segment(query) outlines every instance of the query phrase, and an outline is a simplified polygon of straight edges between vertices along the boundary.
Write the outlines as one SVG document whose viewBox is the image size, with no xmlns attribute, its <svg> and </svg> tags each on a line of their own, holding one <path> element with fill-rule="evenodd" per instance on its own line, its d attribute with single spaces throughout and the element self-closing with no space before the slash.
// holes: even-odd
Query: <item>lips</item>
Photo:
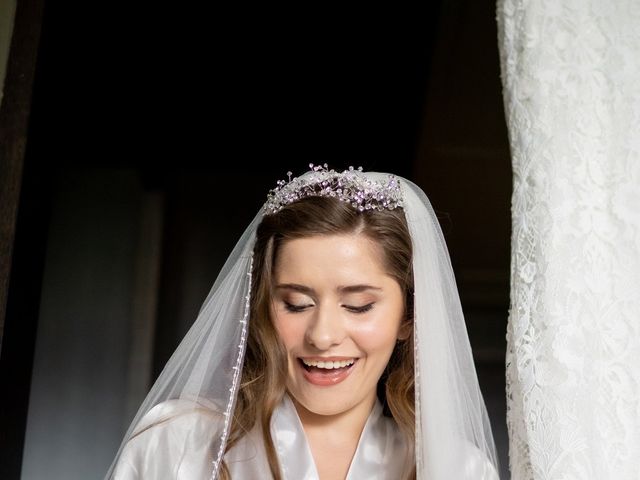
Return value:
<svg viewBox="0 0 640 480">
<path fill-rule="evenodd" d="M 353 358 L 312 359 L 307 358 L 303 359 L 300 358 L 298 363 L 303 376 L 309 383 L 319 386 L 333 386 L 345 380 L 353 370 L 359 359 Z"/>
</svg>

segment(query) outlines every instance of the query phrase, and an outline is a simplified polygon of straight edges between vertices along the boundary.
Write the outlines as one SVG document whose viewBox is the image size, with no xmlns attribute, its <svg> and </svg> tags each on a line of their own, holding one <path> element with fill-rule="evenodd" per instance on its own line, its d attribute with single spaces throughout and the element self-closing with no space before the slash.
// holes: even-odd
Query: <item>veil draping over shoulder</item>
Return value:
<svg viewBox="0 0 640 480">
<path fill-rule="evenodd" d="M 437 218 L 424 192 L 415 184 L 401 177 L 396 177 L 400 184 L 403 205 L 413 245 L 416 394 L 416 434 L 415 449 L 417 478 L 423 480 L 492 480 L 498 478 L 497 458 L 489 420 L 478 382 L 459 297 L 448 253 Z M 222 269 L 203 305 L 195 322 L 170 359 L 141 406 L 130 427 L 106 478 L 110 479 L 119 456 L 127 442 L 145 429 L 154 427 L 145 419 L 152 417 L 155 423 L 163 422 L 162 407 L 167 401 L 179 399 L 183 409 L 203 408 L 218 415 L 220 428 L 215 433 L 209 448 L 212 453 L 211 478 L 217 478 L 223 457 L 240 380 L 248 331 L 252 260 L 256 230 L 263 216 L 262 209 L 244 232 Z M 378 181 L 388 180 L 389 174 L 364 172 L 366 179 Z"/>
</svg>

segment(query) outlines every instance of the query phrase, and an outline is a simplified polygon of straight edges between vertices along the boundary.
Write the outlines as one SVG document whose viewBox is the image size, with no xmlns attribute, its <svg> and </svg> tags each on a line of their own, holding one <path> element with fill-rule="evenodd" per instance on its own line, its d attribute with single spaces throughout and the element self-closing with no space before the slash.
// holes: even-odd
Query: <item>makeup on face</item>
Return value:
<svg viewBox="0 0 640 480">
<path fill-rule="evenodd" d="M 372 402 L 376 396 L 377 383 L 387 364 L 396 342 L 400 324 L 404 314 L 404 298 L 400 286 L 383 268 L 379 248 L 363 235 L 328 235 L 289 240 L 281 246 L 274 270 L 275 290 L 272 304 L 274 325 L 287 351 L 288 363 L 287 389 L 297 402 L 311 411 L 325 415 L 339 413 L 363 402 Z"/>
</svg>

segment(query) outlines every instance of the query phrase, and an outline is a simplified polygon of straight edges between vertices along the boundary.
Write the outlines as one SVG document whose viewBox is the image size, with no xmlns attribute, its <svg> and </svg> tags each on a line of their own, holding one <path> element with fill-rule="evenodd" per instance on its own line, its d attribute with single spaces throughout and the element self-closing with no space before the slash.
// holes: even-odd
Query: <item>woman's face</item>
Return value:
<svg viewBox="0 0 640 480">
<path fill-rule="evenodd" d="M 275 327 L 286 349 L 288 357 L 287 389 L 298 405 L 315 414 L 333 415 L 345 412 L 359 406 L 371 407 L 375 399 L 377 383 L 387 364 L 397 340 L 404 315 L 404 297 L 400 284 L 383 269 L 382 250 L 364 235 L 322 235 L 286 241 L 280 248 L 274 268 L 275 294 L 272 307 Z"/>
</svg>

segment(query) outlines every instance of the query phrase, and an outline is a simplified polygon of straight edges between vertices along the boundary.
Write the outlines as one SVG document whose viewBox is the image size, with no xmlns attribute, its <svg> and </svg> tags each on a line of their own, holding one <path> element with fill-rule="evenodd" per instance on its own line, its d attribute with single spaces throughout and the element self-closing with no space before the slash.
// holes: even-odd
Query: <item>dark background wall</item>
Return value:
<svg viewBox="0 0 640 480">
<path fill-rule="evenodd" d="M 392 171 L 423 186 L 440 217 L 456 271 L 481 384 L 490 412 L 506 479 L 507 473 L 504 385 L 504 342 L 508 302 L 511 173 L 501 99 L 493 1 L 441 0 L 415 8 L 273 7 L 244 6 L 215 8 L 99 5 L 85 2 L 50 2 L 46 4 L 35 84 L 0 369 L 5 387 L 20 394 L 2 401 L 7 478 L 59 478 L 101 478 L 137 403 L 192 322 L 224 259 L 277 180 L 307 170 L 307 163 L 328 163 L 333 167 L 362 166 L 367 170 Z"/>
</svg>

